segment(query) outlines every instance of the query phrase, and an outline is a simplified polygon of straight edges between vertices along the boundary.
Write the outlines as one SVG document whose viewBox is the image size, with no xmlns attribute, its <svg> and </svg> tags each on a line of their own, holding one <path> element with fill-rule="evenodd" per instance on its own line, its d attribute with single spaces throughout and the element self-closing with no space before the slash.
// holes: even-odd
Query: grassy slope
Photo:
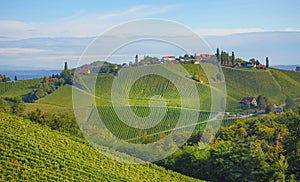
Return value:
<svg viewBox="0 0 300 182">
<path fill-rule="evenodd" d="M 72 88 L 70 85 L 66 85 L 62 87 L 61 87 L 57 90 L 51 94 L 46 96 L 47 97 L 42 98 L 37 101 L 39 103 L 45 104 L 56 105 L 66 107 L 72 107 Z"/>
<path fill-rule="evenodd" d="M 281 86 L 278 83 L 271 75 L 269 70 L 265 71 L 265 70 L 242 69 L 223 68 L 224 73 L 226 82 L 227 90 L 227 94 L 232 97 L 240 101 L 244 97 L 248 96 L 252 96 L 256 97 L 259 95 L 264 95 L 269 98 L 271 103 L 275 103 L 280 104 L 284 102 L 285 96 L 282 92 Z M 287 89 L 291 89 L 288 86 Z"/>
<path fill-rule="evenodd" d="M 265 70 L 247 69 L 241 69 L 223 68 L 226 83 L 227 93 L 227 110 L 231 111 L 239 108 L 239 103 L 242 98 L 248 96 L 252 96 L 256 97 L 263 94 L 268 97 L 271 103 L 282 104 L 283 105 L 287 94 L 293 98 L 299 98 L 300 96 L 299 89 L 300 91 L 300 73 L 274 69 Z M 179 98 L 175 87 L 166 80 L 157 76 L 150 76 L 139 79 L 131 89 L 130 98 L 131 96 L 130 105 L 148 105 L 149 100 L 154 94 L 160 94 L 169 100 L 169 105 L 178 106 L 179 104 Z M 104 99 L 103 100 L 97 99 L 97 105 L 111 105 L 110 102 L 111 84 L 114 78 L 112 75 L 102 74 L 98 77 L 95 89 L 96 95 Z M 65 86 L 51 94 L 37 102 L 47 104 L 51 104 L 68 107 L 72 106 L 71 101 L 72 98 L 71 93 L 71 87 Z M 210 90 L 206 85 L 207 83 L 207 79 L 203 79 L 206 84 L 200 84 L 195 82 L 198 88 L 201 102 L 201 109 L 209 109 L 210 101 Z M 183 65 L 186 70 L 192 75 L 198 72 L 200 76 L 205 76 L 205 74 L 199 65 L 188 65 Z M 92 87 L 92 85 L 85 85 L 88 87 Z M 176 65 L 170 65 L 175 68 L 176 68 Z"/>
<path fill-rule="evenodd" d="M 168 171 L 162 168 L 152 164 L 139 165 L 135 165 L 117 162 L 104 156 L 88 145 L 81 139 L 68 136 L 33 123 L 28 120 L 24 120 L 20 118 L 2 113 L 0 113 L 0 137 L 1 141 L 0 146 L 0 181 L 26 180 L 31 181 L 119 181 L 192 181 L 196 180 L 171 171 Z"/>
<path fill-rule="evenodd" d="M 30 80 L 24 80 L 11 83 L 0 83 L 0 96 L 5 97 L 9 97 L 22 96 L 27 94 L 32 91 L 33 87 L 38 84 L 41 80 L 42 79 L 34 79 Z"/>
</svg>

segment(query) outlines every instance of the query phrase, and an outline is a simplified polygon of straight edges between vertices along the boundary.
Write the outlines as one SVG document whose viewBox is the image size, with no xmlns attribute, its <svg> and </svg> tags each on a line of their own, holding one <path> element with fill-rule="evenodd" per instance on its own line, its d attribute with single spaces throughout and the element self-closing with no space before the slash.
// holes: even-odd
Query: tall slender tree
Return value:
<svg viewBox="0 0 300 182">
<path fill-rule="evenodd" d="M 66 62 L 65 61 L 64 70 L 68 70 L 68 63 Z"/>
<path fill-rule="evenodd" d="M 266 59 L 266 68 L 269 68 L 269 60 L 267 56 Z"/>
<path fill-rule="evenodd" d="M 220 52 L 218 47 L 217 50 L 216 55 L 218 62 L 222 61 L 220 59 Z"/>
<path fill-rule="evenodd" d="M 231 65 L 233 66 L 234 65 L 235 57 L 234 52 L 232 50 L 231 61 Z"/>
<path fill-rule="evenodd" d="M 138 55 L 136 55 L 135 58 L 135 66 L 138 66 Z"/>
<path fill-rule="evenodd" d="M 224 53 L 225 52 L 221 51 L 221 64 L 224 64 L 225 62 Z"/>
</svg>

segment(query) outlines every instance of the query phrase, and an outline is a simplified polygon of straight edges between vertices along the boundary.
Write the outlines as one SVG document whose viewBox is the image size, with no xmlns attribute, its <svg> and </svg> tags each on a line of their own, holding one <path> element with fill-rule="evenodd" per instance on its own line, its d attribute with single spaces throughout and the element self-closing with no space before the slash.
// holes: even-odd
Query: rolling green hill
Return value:
<svg viewBox="0 0 300 182">
<path fill-rule="evenodd" d="M 225 78 L 227 93 L 227 111 L 238 111 L 240 106 L 239 105 L 240 100 L 244 97 L 251 96 L 257 97 L 259 95 L 264 95 L 269 98 L 270 103 L 274 104 L 283 105 L 287 95 L 295 99 L 300 97 L 300 72 L 281 70 L 272 68 L 268 70 L 244 69 L 238 69 L 223 67 L 223 71 Z M 178 92 L 173 84 L 166 79 L 156 75 L 150 75 L 138 79 L 130 91 L 130 104 L 133 105 L 144 106 L 148 105 L 150 99 L 154 94 L 162 95 L 166 98 L 169 106 L 180 106 L 180 101 Z M 34 104 L 27 104 L 30 111 L 40 106 L 46 112 L 51 105 L 63 108 L 62 110 L 72 110 L 72 89 L 70 85 L 65 85 L 46 97 L 39 100 Z M 195 83 L 199 91 L 201 110 L 209 110 L 210 106 L 210 89 L 208 85 L 208 78 L 206 78 L 205 73 L 199 65 L 183 64 L 182 66 L 187 70 L 191 77 L 196 74 L 200 76 L 202 83 L 195 81 Z M 110 74 L 99 74 L 96 81 L 95 89 L 96 101 L 98 106 L 111 105 L 111 86 L 114 76 Z M 20 81 L 13 83 L 0 83 L 0 96 L 7 97 L 21 96 L 30 92 L 33 87 L 41 80 L 39 79 L 35 79 L 33 80 Z M 87 91 L 94 86 L 90 82 L 86 81 L 87 76 L 82 74 L 81 78 L 83 81 L 83 89 Z M 176 75 L 178 65 L 168 65 L 173 69 L 171 69 Z"/>
<path fill-rule="evenodd" d="M 15 82 L 6 82 L 4 83 L 0 82 L 0 96 L 5 97 L 12 97 L 21 96 L 21 97 L 27 94 L 32 91 L 32 89 L 42 80 L 40 79 L 34 79 L 30 80 L 23 80 Z"/>
<path fill-rule="evenodd" d="M 0 180 L 3 181 L 197 181 L 194 179 L 172 171 L 165 170 L 164 168 L 151 164 L 137 165 L 122 163 L 113 160 L 106 157 L 87 144 L 85 140 L 57 132 L 18 117 L 0 113 L 0 137 L 1 141 L 0 146 Z"/>
<path fill-rule="evenodd" d="M 300 73 L 289 71 L 274 69 L 265 70 L 249 69 L 238 69 L 222 67 L 225 78 L 227 93 L 227 111 L 238 111 L 240 106 L 239 103 L 243 97 L 251 96 L 256 97 L 260 95 L 264 95 L 269 98 L 270 103 L 280 105 L 284 104 L 287 95 L 295 99 L 300 97 Z M 149 75 L 141 78 L 137 80 L 131 89 L 130 94 L 130 104 L 133 105 L 144 106 L 148 105 L 150 99 L 154 94 L 163 95 L 170 106 L 180 106 L 180 101 L 178 92 L 173 84 L 166 79 L 156 75 Z M 201 109 L 206 110 L 210 109 L 210 89 L 208 85 L 208 78 L 206 78 L 203 70 L 199 65 L 183 64 L 183 67 L 189 72 L 190 76 L 197 74 L 202 78 L 203 83 L 195 82 L 199 92 Z M 110 99 L 111 95 L 111 87 L 114 77 L 112 74 L 99 74 L 97 80 L 96 79 L 95 92 L 97 105 L 111 105 Z M 65 86 L 49 95 L 37 102 L 64 106 L 71 106 L 71 87 Z M 83 89 L 88 90 L 94 86 L 89 82 L 85 81 L 83 85 Z M 169 65 L 172 66 L 172 71 L 176 74 L 176 65 Z M 86 79 L 87 75 L 82 75 L 82 80 Z"/>
<path fill-rule="evenodd" d="M 48 95 L 45 97 L 38 100 L 37 103 L 47 104 L 52 105 L 56 105 L 66 107 L 72 107 L 72 87 L 69 85 L 64 85 L 57 90 L 52 93 L 53 94 Z"/>
</svg>

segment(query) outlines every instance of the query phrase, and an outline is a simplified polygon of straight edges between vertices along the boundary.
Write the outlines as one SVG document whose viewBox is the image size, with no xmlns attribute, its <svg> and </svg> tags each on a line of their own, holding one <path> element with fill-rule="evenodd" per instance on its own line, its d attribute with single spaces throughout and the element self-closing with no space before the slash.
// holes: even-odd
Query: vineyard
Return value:
<svg viewBox="0 0 300 182">
<path fill-rule="evenodd" d="M 0 95 L 1 95 L 9 90 L 14 84 L 14 82 L 0 82 Z"/>
<path fill-rule="evenodd" d="M 136 165 L 130 164 L 120 163 L 110 159 L 101 154 L 87 144 L 85 140 L 50 130 L 50 129 L 20 118 L 0 113 L 0 137 L 1 141 L 0 146 L 0 180 L 3 181 L 89 181 L 196 181 L 196 180 L 182 175 L 175 172 L 166 170 L 153 164 Z"/>
<path fill-rule="evenodd" d="M 72 87 L 69 85 L 65 85 L 61 87 L 58 90 L 51 94 L 45 97 L 38 100 L 38 103 L 48 104 L 61 106 L 68 107 L 72 107 Z"/>
<path fill-rule="evenodd" d="M 284 73 L 290 73 L 288 72 L 283 72 L 280 70 L 279 70 L 274 69 L 270 70 L 272 75 L 279 84 L 280 85 L 283 92 L 284 93 L 287 95 L 288 95 L 293 98 L 297 98 L 300 97 L 299 91 L 300 89 L 300 82 L 296 80 L 292 79 L 297 77 L 296 76 L 296 75 L 300 75 L 299 73 L 295 72 L 294 73 L 295 76 L 293 77 L 288 76 Z"/>
<path fill-rule="evenodd" d="M 40 79 L 34 79 L 30 80 L 23 80 L 15 82 L 10 82 L 0 83 L 0 96 L 5 97 L 11 97 L 22 96 L 27 94 L 32 91 L 32 89 L 42 80 Z"/>
<path fill-rule="evenodd" d="M 286 95 L 296 98 L 300 97 L 300 94 L 297 92 L 300 88 L 299 84 L 300 74 L 295 72 L 272 69 L 267 70 L 245 69 L 236 69 L 223 67 L 223 71 L 225 78 L 227 93 L 227 111 L 234 112 L 240 110 L 240 102 L 243 97 L 251 96 L 256 97 L 262 94 L 269 98 L 270 103 L 283 104 L 285 99 Z M 180 107 L 180 100 L 179 93 L 175 86 L 167 79 L 157 75 L 148 75 L 140 78 L 134 83 L 130 89 L 129 100 L 129 105 L 144 106 L 148 106 L 150 98 L 155 95 L 161 95 L 166 101 L 168 106 Z M 96 102 L 98 106 L 111 105 L 111 88 L 115 75 L 110 74 L 101 73 L 97 75 L 79 75 L 81 82 L 81 88 L 91 94 L 90 90 L 95 89 Z M 207 79 L 204 71 L 199 65 L 183 64 L 183 66 L 190 75 L 197 74 L 202 78 L 203 76 L 204 83 L 202 84 L 196 81 L 194 82 L 198 90 L 200 101 L 201 110 L 209 110 L 210 108 L 211 91 L 207 83 Z M 47 96 L 39 101 L 41 103 L 65 106 L 72 106 L 72 88 L 62 88 Z M 168 65 L 173 73 L 178 75 L 177 70 L 179 65 Z M 94 86 L 89 77 L 95 79 L 96 83 Z"/>
<path fill-rule="evenodd" d="M 266 96 L 270 99 L 270 102 L 277 103 L 284 103 L 285 96 L 281 89 L 281 87 L 276 81 L 270 74 L 269 71 L 261 70 L 249 70 L 241 69 L 223 68 L 224 73 L 226 82 L 226 86 L 228 95 L 235 98 L 239 101 L 244 97 L 251 96 L 257 97 L 257 96 L 262 94 Z M 290 89 L 289 87 L 286 89 Z"/>
<path fill-rule="evenodd" d="M 116 136 L 124 140 L 133 139 L 138 137 L 138 130 L 127 125 L 120 120 L 116 114 L 113 107 L 109 106 L 100 106 L 102 107 L 98 107 L 99 115 L 106 127 L 107 128 Z M 148 135 L 153 136 L 153 134 L 156 134 L 157 136 L 161 133 L 167 134 L 172 130 L 174 129 L 179 118 L 180 114 L 180 109 L 174 108 L 168 108 L 167 113 L 166 113 L 164 118 L 155 126 L 151 128 L 145 130 L 147 134 Z M 149 115 L 149 109 L 148 107 L 138 106 L 132 106 L 131 108 L 138 116 L 143 117 Z M 199 118 L 197 123 L 201 124 L 200 123 L 207 120 L 209 116 L 210 112 L 189 111 L 192 112 L 199 112 Z"/>
</svg>

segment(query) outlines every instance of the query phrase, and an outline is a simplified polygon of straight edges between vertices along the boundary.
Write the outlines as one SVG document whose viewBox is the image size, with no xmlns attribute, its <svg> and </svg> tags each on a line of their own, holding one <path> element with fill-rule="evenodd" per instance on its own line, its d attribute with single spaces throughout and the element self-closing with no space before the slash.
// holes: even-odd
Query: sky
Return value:
<svg viewBox="0 0 300 182">
<path fill-rule="evenodd" d="M 232 34 L 255 32 L 272 32 L 276 31 L 285 32 L 300 32 L 300 16 L 297 12 L 300 5 L 300 1 L 294 0 L 281 1 L 263 0 L 247 0 L 243 1 L 237 0 L 225 0 L 213 1 L 209 0 L 173 1 L 168 0 L 156 1 L 140 1 L 135 0 L 127 1 L 120 0 L 102 1 L 78 1 L 80 0 L 41 1 L 37 0 L 17 1 L 0 0 L 0 65 L 7 65 L 14 64 L 56 68 L 63 59 L 62 55 L 78 57 L 82 52 L 74 54 L 69 52 L 63 51 L 58 55 L 56 52 L 60 50 L 49 46 L 45 48 L 41 49 L 36 42 L 19 42 L 22 40 L 36 38 L 47 38 L 78 37 L 85 38 L 99 36 L 113 27 L 122 23 L 143 18 L 150 18 L 168 20 L 176 22 L 190 29 L 194 32 L 203 37 L 209 37 L 214 36 L 221 37 L 228 36 Z M 83 48 L 74 48 L 74 51 L 83 51 L 85 46 L 89 44 L 85 42 L 80 44 Z M 298 64 L 300 60 L 294 60 L 287 63 L 290 64 Z M 246 60 L 250 57 L 247 55 L 241 54 Z M 281 49 L 290 49 L 286 46 Z M 219 45 L 211 45 L 214 48 Z M 51 53 L 51 49 L 56 51 Z M 279 64 L 279 60 L 274 63 Z M 46 43 L 51 44 L 48 40 Z M 22 61 L 21 57 L 25 57 Z M 57 56 L 62 56 L 57 59 Z"/>
</svg>

